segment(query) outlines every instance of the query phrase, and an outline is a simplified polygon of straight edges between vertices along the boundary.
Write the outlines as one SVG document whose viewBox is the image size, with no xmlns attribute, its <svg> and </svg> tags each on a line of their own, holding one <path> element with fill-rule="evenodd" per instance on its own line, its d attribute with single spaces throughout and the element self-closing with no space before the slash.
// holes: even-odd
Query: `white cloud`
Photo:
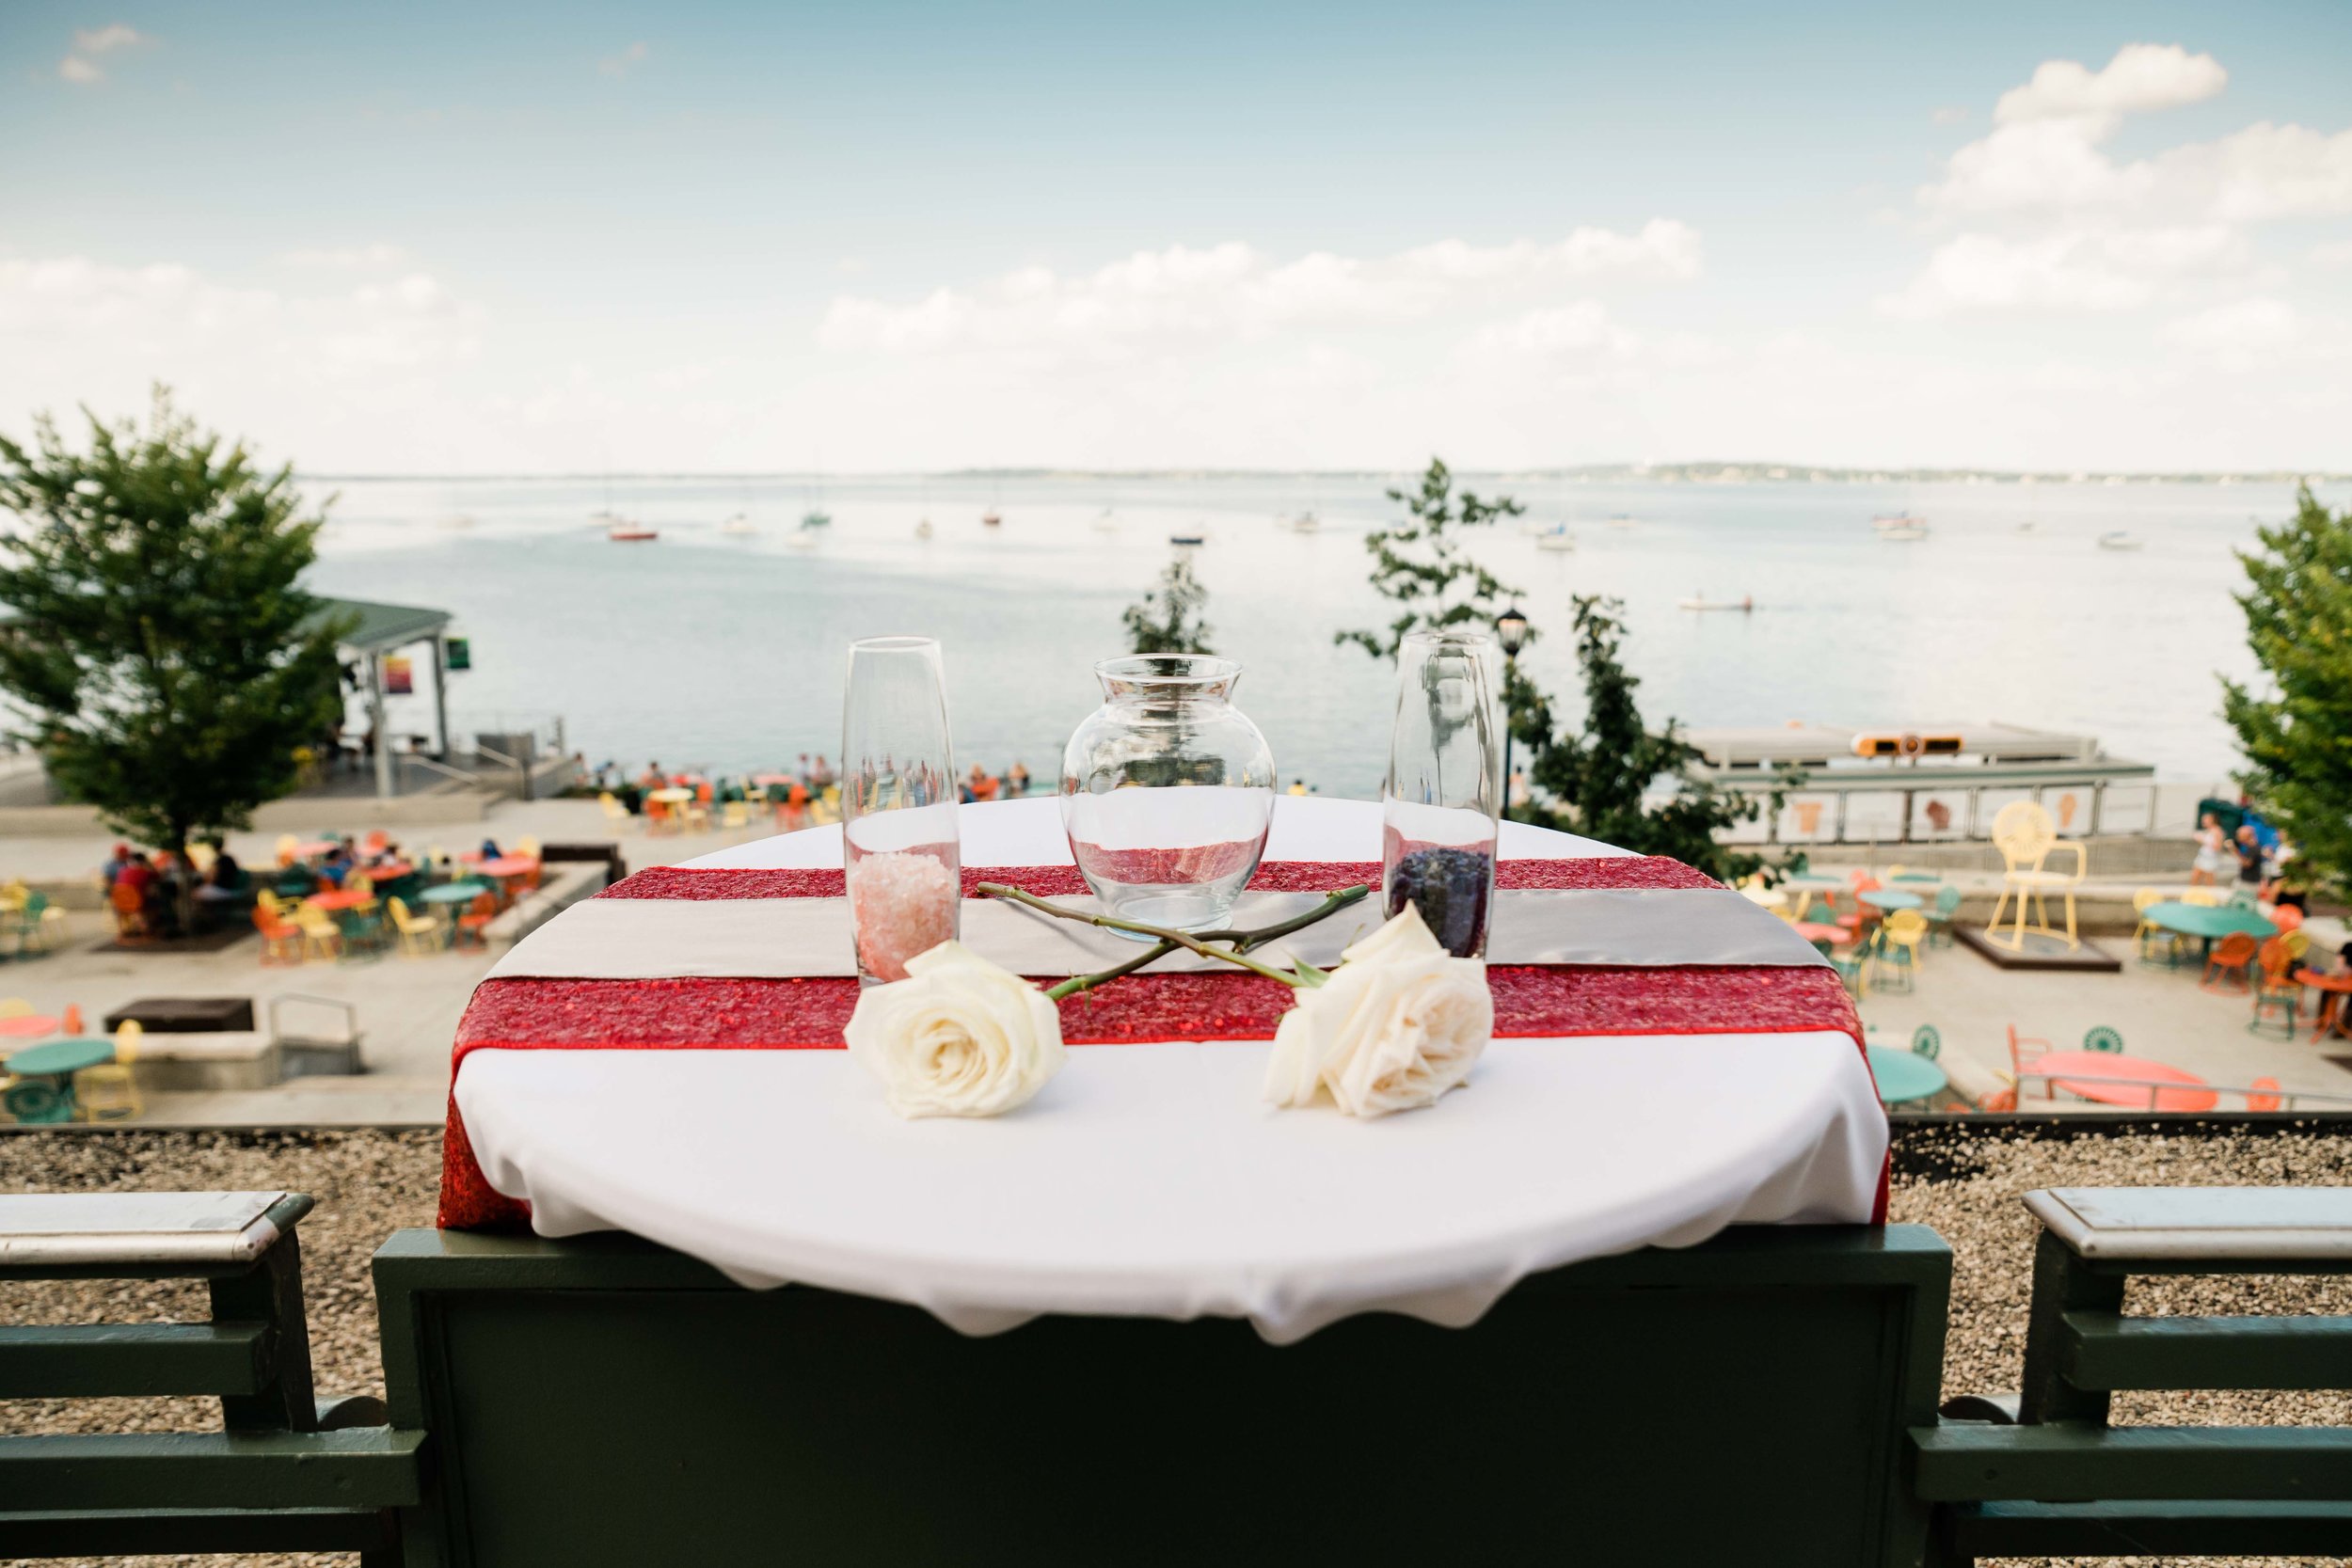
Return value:
<svg viewBox="0 0 2352 1568">
<path fill-rule="evenodd" d="M 2185 105 L 2214 97 L 2223 90 L 2228 79 L 2226 71 L 2208 54 L 2190 55 L 2180 46 L 2136 43 L 2123 46 L 2107 65 L 2095 72 L 2072 60 L 2049 60 L 2039 66 L 2028 83 L 2004 93 L 1995 105 L 1994 122 L 2005 126 L 2052 119 L 2074 119 L 2110 122 L 2121 116 Z"/>
<path fill-rule="evenodd" d="M 597 69 L 602 74 L 616 78 L 625 76 L 637 65 L 644 61 L 649 55 L 649 47 L 644 41 L 635 41 L 618 54 L 599 59 Z"/>
<path fill-rule="evenodd" d="M 276 259 L 280 264 L 300 268 L 352 270 L 389 267 L 405 261 L 407 254 L 402 247 L 383 243 L 357 246 L 303 248 L 285 253 Z"/>
<path fill-rule="evenodd" d="M 103 79 L 103 72 L 91 57 L 117 50 L 149 42 L 151 39 L 125 24 L 114 23 L 97 28 L 77 30 L 73 36 L 73 52 L 60 60 L 57 70 L 61 79 L 80 85 L 92 84 Z"/>
<path fill-rule="evenodd" d="M 1490 247 L 1449 239 L 1382 258 L 1361 259 L 1317 251 L 1281 263 L 1240 242 L 1139 252 L 1087 274 L 1065 276 L 1042 267 L 1024 268 L 974 289 L 943 288 L 906 305 L 848 295 L 834 300 L 818 330 L 827 348 L 907 353 L 990 350 L 1121 355 L 1145 342 L 1170 339 L 1256 340 L 1292 327 L 1419 322 L 1450 310 L 1508 302 L 1563 285 L 1609 278 L 1689 279 L 1702 269 L 1698 235 L 1686 224 L 1657 218 L 1633 234 L 1584 227 L 1549 245 L 1525 240 Z"/>
<path fill-rule="evenodd" d="M 1506 323 L 1483 327 L 1470 341 L 1470 352 L 1484 356 L 1524 358 L 1553 364 L 1588 364 L 1632 359 L 1643 346 L 1637 335 L 1616 323 L 1599 302 L 1587 299 L 1565 307 L 1538 309 Z"/>
<path fill-rule="evenodd" d="M 1972 308 L 2072 309 L 2097 311 L 2131 309 L 2174 296 L 2194 280 L 2240 272 L 2249 261 L 2247 244 L 2226 225 L 2213 224 L 2190 228 L 2138 230 L 2073 228 L 2020 240 L 1981 233 L 1962 234 L 1940 246 L 1907 289 L 1877 302 L 1884 313 L 1915 319 Z"/>
<path fill-rule="evenodd" d="M 1971 118 L 1971 111 L 1964 106 L 1955 105 L 1943 105 L 1935 108 L 1931 113 L 1931 121 L 1938 125 L 1953 125 L 1964 123 Z"/>
</svg>

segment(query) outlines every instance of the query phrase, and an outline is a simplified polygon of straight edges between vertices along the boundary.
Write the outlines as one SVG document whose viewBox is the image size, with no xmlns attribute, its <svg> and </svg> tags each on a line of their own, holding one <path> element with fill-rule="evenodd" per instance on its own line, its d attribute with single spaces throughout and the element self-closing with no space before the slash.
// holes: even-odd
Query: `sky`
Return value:
<svg viewBox="0 0 2352 1568">
<path fill-rule="evenodd" d="M 23 436 L 35 411 L 136 414 L 159 379 L 197 416 L 313 473 L 896 471 L 975 467 L 1406 468 L 1436 452 L 1473 469 L 1704 460 L 2116 471 L 2352 467 L 2352 7 L 2341 4 L 1582 5 L 553 5 L 349 7 L 17 0 L 0 13 L 0 433 Z"/>
</svg>

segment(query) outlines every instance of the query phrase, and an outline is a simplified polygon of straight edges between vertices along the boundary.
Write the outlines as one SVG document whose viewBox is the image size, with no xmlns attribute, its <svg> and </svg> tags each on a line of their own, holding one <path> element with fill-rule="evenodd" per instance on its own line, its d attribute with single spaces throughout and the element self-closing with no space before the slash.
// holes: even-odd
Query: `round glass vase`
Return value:
<svg viewBox="0 0 2352 1568">
<path fill-rule="evenodd" d="M 1273 809 L 1275 768 L 1271 752 L 1260 730 L 1231 701 L 1242 667 L 1234 660 L 1194 655 L 1144 655 L 1104 660 L 1094 667 L 1105 700 L 1073 733 L 1065 750 L 1061 784 L 1061 816 L 1074 861 L 1096 898 L 1115 916 L 1190 931 L 1222 925 L 1261 860 Z"/>
<path fill-rule="evenodd" d="M 1439 943 L 1456 958 L 1479 958 L 1486 953 L 1492 905 L 1502 793 L 1497 646 L 1483 631 L 1417 631 L 1405 639 L 1398 652 L 1399 682 L 1388 778 L 1383 790 L 1383 888 L 1385 914 L 1392 918 L 1411 903 Z"/>
</svg>

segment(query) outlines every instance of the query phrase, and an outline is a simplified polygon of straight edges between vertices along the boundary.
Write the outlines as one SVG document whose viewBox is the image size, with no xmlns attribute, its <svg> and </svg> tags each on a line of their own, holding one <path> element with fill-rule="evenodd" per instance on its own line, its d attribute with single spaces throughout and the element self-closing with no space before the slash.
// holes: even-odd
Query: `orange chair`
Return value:
<svg viewBox="0 0 2352 1568">
<path fill-rule="evenodd" d="M 2281 932 L 2292 931 L 2304 925 L 2305 915 L 2304 911 L 2296 905 L 2281 904 L 2274 907 L 2270 918 L 2275 927 Z"/>
<path fill-rule="evenodd" d="M 303 947 L 303 932 L 299 927 L 280 917 L 274 917 L 272 911 L 257 904 L 252 912 L 253 923 L 264 940 L 262 964 L 278 963 L 299 964 L 304 961 Z"/>
<path fill-rule="evenodd" d="M 363 849 L 370 858 L 380 857 L 389 850 L 389 842 L 388 831 L 378 829 L 369 832 L 362 841 Z"/>
<path fill-rule="evenodd" d="M 2265 1077 L 2255 1078 L 2245 1096 L 2246 1109 L 2250 1112 L 2267 1112 L 2280 1110 L 2283 1102 L 2280 1085 L 2275 1078 Z"/>
<path fill-rule="evenodd" d="M 2252 989 L 2248 969 L 2259 951 L 2256 939 L 2249 933 L 2237 932 L 2223 938 L 2208 957 L 2201 985 L 2201 989 L 2216 992 L 2230 990 L 2243 993 Z"/>
<path fill-rule="evenodd" d="M 109 901 L 115 916 L 119 940 L 145 940 L 150 934 L 140 889 L 119 880 L 110 890 Z"/>
<path fill-rule="evenodd" d="M 469 945 L 487 950 L 486 927 L 496 916 L 497 907 L 493 895 L 486 892 L 475 898 L 465 912 L 458 917 L 453 949 L 461 949 Z"/>
<path fill-rule="evenodd" d="M 2276 1013 L 2283 1016 L 2284 1037 L 2292 1039 L 2301 1002 L 2302 985 L 2295 976 L 2296 959 L 2293 948 L 2285 936 L 2276 936 L 2262 944 L 2258 956 L 2261 973 L 2253 992 L 2252 1016 L 2247 1027 L 2249 1033 L 2260 1030 L 2266 1016 Z"/>
</svg>

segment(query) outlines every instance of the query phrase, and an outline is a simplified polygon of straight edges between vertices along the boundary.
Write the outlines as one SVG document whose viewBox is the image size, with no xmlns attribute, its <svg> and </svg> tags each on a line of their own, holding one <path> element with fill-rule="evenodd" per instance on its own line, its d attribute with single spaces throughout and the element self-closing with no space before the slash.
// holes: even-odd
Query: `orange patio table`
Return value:
<svg viewBox="0 0 2352 1568">
<path fill-rule="evenodd" d="M 2062 1088 L 2080 1097 L 2102 1103 L 2168 1112 L 2202 1112 L 2215 1107 L 2219 1094 L 2192 1073 L 2149 1059 L 2106 1052 L 2067 1051 L 2047 1053 L 2028 1064 L 2030 1075 L 2043 1078 L 2052 1088 Z"/>
<path fill-rule="evenodd" d="M 2352 1032 L 2344 1029 L 2344 1023 L 2352 1019 L 2352 1010 L 2344 1006 L 2344 999 L 2352 994 L 2352 972 L 2331 974 L 2304 968 L 2297 974 L 2300 983 L 2319 991 L 2317 1017 L 2312 1037 L 2315 1042 L 2332 1029 L 2340 1035 L 2352 1038 Z"/>
<path fill-rule="evenodd" d="M 338 889 L 310 895 L 304 901 L 330 913 L 359 909 L 373 901 L 374 894 L 346 889 Z"/>
</svg>

